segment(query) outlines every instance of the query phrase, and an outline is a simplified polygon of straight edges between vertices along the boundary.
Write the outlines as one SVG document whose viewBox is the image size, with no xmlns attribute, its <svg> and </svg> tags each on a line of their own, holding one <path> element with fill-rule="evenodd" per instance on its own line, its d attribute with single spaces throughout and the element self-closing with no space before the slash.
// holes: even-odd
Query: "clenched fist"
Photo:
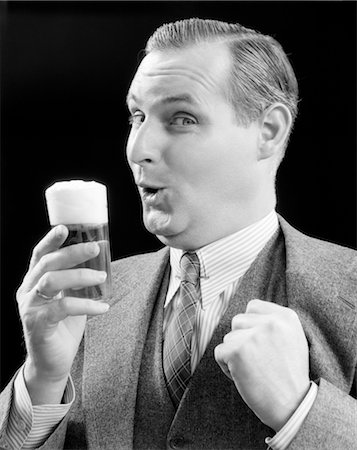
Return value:
<svg viewBox="0 0 357 450">
<path fill-rule="evenodd" d="M 309 390 L 309 358 L 307 341 L 301 324 L 297 315 L 293 310 L 269 302 L 258 300 L 251 300 L 247 306 L 246 313 L 236 315 L 232 320 L 232 331 L 225 336 L 222 344 L 218 345 L 215 350 L 215 359 L 225 374 L 233 380 L 239 393 L 248 406 L 262 422 L 276 431 L 281 429 L 299 405 Z"/>
</svg>

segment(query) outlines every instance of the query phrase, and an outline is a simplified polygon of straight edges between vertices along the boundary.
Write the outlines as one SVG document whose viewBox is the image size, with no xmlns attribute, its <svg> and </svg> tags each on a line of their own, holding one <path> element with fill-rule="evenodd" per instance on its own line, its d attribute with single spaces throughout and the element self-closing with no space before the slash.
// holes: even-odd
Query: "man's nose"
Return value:
<svg viewBox="0 0 357 450">
<path fill-rule="evenodd" d="M 133 163 L 141 166 L 156 163 L 161 159 L 162 154 L 163 142 L 162 132 L 160 132 L 160 128 L 152 123 L 144 122 L 137 131 L 132 130 L 129 136 L 127 146 L 127 156 L 129 163 Z"/>
</svg>

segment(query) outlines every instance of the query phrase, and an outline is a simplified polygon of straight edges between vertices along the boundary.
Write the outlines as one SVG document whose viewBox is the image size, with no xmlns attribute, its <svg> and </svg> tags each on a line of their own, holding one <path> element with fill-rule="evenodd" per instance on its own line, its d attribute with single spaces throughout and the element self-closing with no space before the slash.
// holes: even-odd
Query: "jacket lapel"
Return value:
<svg viewBox="0 0 357 450">
<path fill-rule="evenodd" d="M 88 441 L 93 449 L 132 448 L 134 416 L 138 378 L 143 348 L 153 308 L 166 266 L 168 262 L 168 252 L 166 248 L 156 253 L 141 256 L 124 262 L 120 261 L 113 264 L 113 295 L 109 302 L 112 304 L 109 313 L 94 318 L 88 321 L 85 336 L 85 350 L 83 384 L 83 400 L 87 423 Z"/>
</svg>

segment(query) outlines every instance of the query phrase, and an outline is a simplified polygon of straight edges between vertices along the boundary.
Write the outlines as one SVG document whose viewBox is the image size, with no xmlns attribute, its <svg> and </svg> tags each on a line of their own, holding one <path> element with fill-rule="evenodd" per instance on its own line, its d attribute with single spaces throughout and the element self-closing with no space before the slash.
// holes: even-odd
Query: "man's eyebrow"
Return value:
<svg viewBox="0 0 357 450">
<path fill-rule="evenodd" d="M 198 102 L 194 99 L 192 95 L 187 93 L 182 94 L 165 96 L 160 98 L 160 96 L 156 102 L 156 103 L 163 104 L 181 103 L 183 102 L 195 105 L 197 105 Z M 132 100 L 137 103 L 140 101 L 138 99 L 133 93 L 129 92 L 126 99 L 127 105 L 131 99 Z"/>
<path fill-rule="evenodd" d="M 197 102 L 192 96 L 192 95 L 184 93 L 184 94 L 175 95 L 163 97 L 159 102 L 165 104 L 178 103 L 183 102 L 193 104 L 197 104 Z"/>
</svg>

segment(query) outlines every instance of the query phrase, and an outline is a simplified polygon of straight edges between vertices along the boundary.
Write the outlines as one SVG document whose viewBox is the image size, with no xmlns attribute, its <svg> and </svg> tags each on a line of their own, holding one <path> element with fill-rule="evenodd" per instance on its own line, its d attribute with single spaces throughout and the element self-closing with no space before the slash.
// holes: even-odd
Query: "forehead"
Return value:
<svg viewBox="0 0 357 450">
<path fill-rule="evenodd" d="M 132 99 L 136 101 L 146 101 L 150 99 L 157 101 L 169 98 L 173 101 L 197 102 L 201 103 L 215 97 L 222 97 L 228 81 L 231 64 L 231 56 L 226 45 L 218 43 L 196 45 L 188 48 L 151 52 L 144 58 L 137 71 L 131 84 L 128 95 L 128 103 Z"/>
</svg>

